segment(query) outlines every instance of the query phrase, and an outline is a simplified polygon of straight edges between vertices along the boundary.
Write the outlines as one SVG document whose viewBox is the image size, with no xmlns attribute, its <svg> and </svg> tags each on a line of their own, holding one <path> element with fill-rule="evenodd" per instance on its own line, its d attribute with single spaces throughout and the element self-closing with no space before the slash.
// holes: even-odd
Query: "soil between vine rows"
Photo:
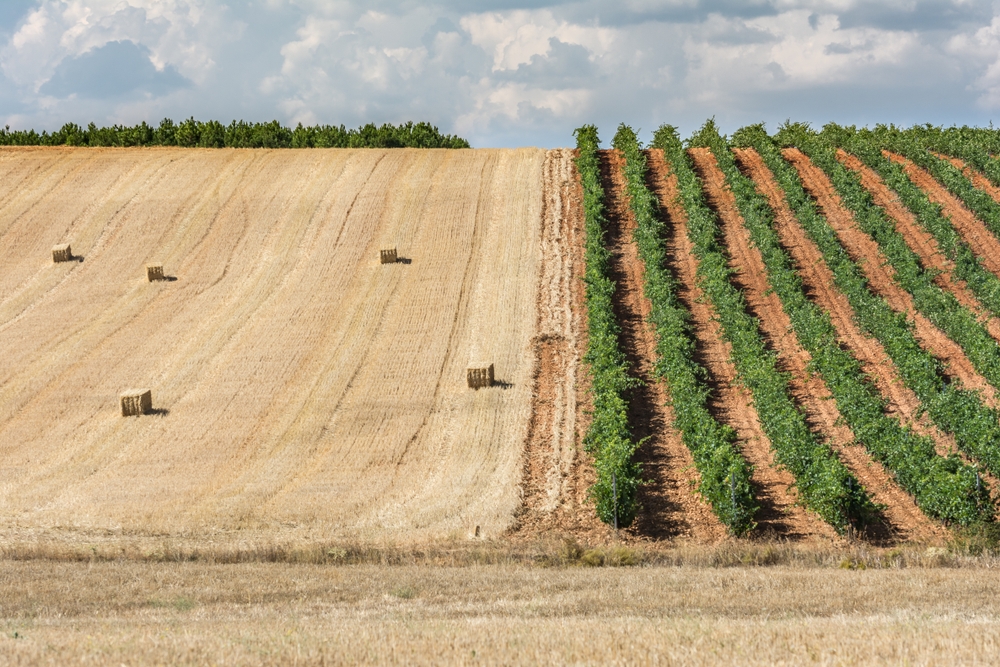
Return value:
<svg viewBox="0 0 1000 667">
<path fill-rule="evenodd" d="M 833 275 L 823 262 L 821 252 L 808 238 L 789 207 L 780 187 L 758 154 L 750 149 L 736 149 L 738 163 L 754 181 L 759 191 L 766 196 L 775 214 L 774 223 L 783 247 L 792 257 L 798 268 L 798 274 L 810 299 L 829 314 L 843 346 L 857 359 L 889 405 L 889 413 L 912 420 L 916 397 L 903 387 L 879 341 L 862 334 L 853 321 L 851 308 L 846 298 L 834 285 Z M 836 449 L 841 459 L 857 477 L 877 504 L 884 506 L 883 514 L 888 532 L 893 539 L 908 541 L 941 539 L 946 531 L 924 515 L 911 496 L 900 487 L 882 465 L 872 459 L 861 444 L 854 442 L 852 436 L 851 442 L 837 443 Z"/>
<path fill-rule="evenodd" d="M 635 223 L 628 202 L 622 156 L 611 150 L 601 152 L 602 178 L 606 193 L 608 236 L 619 297 L 616 304 L 623 348 L 643 384 L 633 396 L 630 418 L 635 438 L 650 437 L 638 454 L 651 483 L 641 490 L 643 509 L 633 529 L 619 537 L 628 540 L 693 538 L 696 542 L 715 542 L 726 533 L 705 504 L 692 491 L 698 477 L 687 451 L 673 427 L 665 386 L 651 376 L 655 355 L 655 334 L 646 320 L 650 307 L 642 291 L 642 264 L 630 235 Z M 841 420 L 834 401 L 820 378 L 807 373 L 808 353 L 800 347 L 776 296 L 768 293 L 765 266 L 751 241 L 721 172 L 707 148 L 690 151 L 710 205 L 719 215 L 737 286 L 743 291 L 751 313 L 759 319 L 767 342 L 779 355 L 779 368 L 791 374 L 792 397 L 806 413 L 811 429 L 827 441 L 883 508 L 883 522 L 862 539 L 880 545 L 904 542 L 942 542 L 948 530 L 926 517 L 879 463 L 872 459 Z M 747 389 L 741 386 L 713 310 L 697 287 L 697 261 L 687 236 L 685 215 L 677 202 L 677 183 L 659 150 L 647 150 L 649 186 L 659 200 L 667 231 L 668 262 L 678 281 L 679 297 L 691 313 L 698 360 L 707 369 L 713 392 L 710 407 L 719 419 L 736 429 L 741 449 L 755 467 L 754 482 L 762 507 L 754 537 L 800 541 L 838 541 L 832 529 L 797 503 L 792 476 L 776 464 Z M 752 150 L 738 150 L 738 163 L 776 209 L 776 225 L 783 243 L 800 267 L 800 275 L 810 297 L 829 313 L 842 342 L 859 361 L 888 404 L 889 412 L 921 433 L 932 436 L 941 454 L 956 452 L 953 439 L 937 430 L 921 412 L 918 399 L 901 381 L 880 343 L 858 331 L 848 300 L 837 290 L 820 254 L 794 218 L 770 173 Z M 873 284 L 885 291 L 895 305 L 910 304 L 908 296 L 892 282 L 891 269 L 882 265 L 875 242 L 857 228 L 826 178 L 798 151 L 785 155 L 803 176 L 803 182 L 855 257 L 876 268 Z M 920 340 L 962 372 L 962 358 L 955 359 L 954 344 L 927 322 Z M 924 260 L 936 247 L 913 235 Z"/>
<path fill-rule="evenodd" d="M 779 354 L 779 369 L 793 374 L 793 400 L 805 409 L 813 431 L 826 426 L 834 440 L 850 435 L 835 426 L 836 417 L 817 404 L 823 398 L 811 394 L 815 391 L 825 391 L 817 377 L 811 382 L 805 380 L 803 355 L 809 355 L 799 347 L 777 295 L 769 294 L 765 268 L 758 252 L 749 246 L 749 239 L 734 198 L 710 150 L 706 148 L 696 148 L 689 151 L 708 203 L 718 216 L 730 267 L 736 270 L 733 281 L 743 294 L 749 313 L 760 321 L 762 335 L 768 347 Z M 760 496 L 770 501 L 762 507 L 758 521 L 763 531 L 773 531 L 783 537 L 807 538 L 816 536 L 835 537 L 833 529 L 816 515 L 797 504 L 793 475 L 776 464 L 768 437 L 762 433 L 757 446 L 744 446 L 744 453 L 755 466 L 753 478 Z"/>
<path fill-rule="evenodd" d="M 633 436 L 638 440 L 648 438 L 636 454 L 643 467 L 643 474 L 650 482 L 639 490 L 643 509 L 633 529 L 635 535 L 656 539 L 668 537 L 691 537 L 700 542 L 714 542 L 725 538 L 726 530 L 696 493 L 697 474 L 692 457 L 681 440 L 680 434 L 672 425 L 674 420 L 663 385 L 654 376 L 656 337 L 648 321 L 650 305 L 643 292 L 643 265 L 631 236 L 636 224 L 630 208 L 623 171 L 625 159 L 616 151 L 601 151 L 601 167 L 608 224 L 607 244 L 613 255 L 612 269 L 616 287 L 616 314 L 621 330 L 621 343 L 635 376 L 643 382 L 631 394 L 629 417 Z"/>
<path fill-rule="evenodd" d="M 862 184 L 871 194 L 876 204 L 883 208 L 911 249 L 920 256 L 925 266 L 940 272 L 935 279 L 935 283 L 944 290 L 952 293 L 961 304 L 973 312 L 982 321 L 993 338 L 1000 340 L 1000 320 L 986 311 L 965 283 L 953 275 L 954 263 L 942 253 L 934 236 L 920 225 L 911 211 L 903 205 L 899 198 L 884 182 L 878 174 L 856 157 L 840 150 L 837 158 L 846 166 L 860 175 Z M 995 390 L 980 376 L 968 379 L 979 383 L 972 387 L 983 392 L 992 406 L 996 405 Z"/>
<path fill-rule="evenodd" d="M 942 212 L 950 219 L 956 230 L 988 269 L 995 274 L 1000 275 L 1000 242 L 973 213 L 966 208 L 958 198 L 953 195 L 930 174 L 926 171 L 900 155 L 886 152 L 888 158 L 902 165 L 909 178 L 926 193 L 929 199 L 942 207 Z M 997 189 L 992 187 L 986 191 L 996 198 L 1000 193 Z M 974 179 L 975 187 L 983 187 L 982 182 Z"/>
<path fill-rule="evenodd" d="M 926 347 L 926 336 L 934 333 L 926 326 L 921 330 L 921 320 L 926 323 L 926 318 L 913 317 L 912 299 L 893 283 L 889 267 L 883 266 L 883 259 L 874 241 L 857 227 L 852 215 L 843 205 L 832 184 L 823 172 L 817 167 L 798 149 L 786 149 L 782 154 L 797 170 L 807 193 L 814 198 L 820 210 L 834 229 L 849 255 L 860 264 L 873 290 L 886 299 L 890 306 L 899 311 L 906 312 L 915 323 L 918 341 Z M 934 440 L 938 453 L 942 455 L 958 452 L 953 438 L 937 429 L 926 415 L 920 415 L 920 400 L 909 390 L 904 387 L 895 372 L 886 374 L 883 368 L 892 367 L 887 355 L 882 362 L 876 362 L 874 369 L 888 381 L 884 384 L 879 384 L 879 389 L 886 395 L 889 384 L 899 387 L 895 397 L 907 422 L 913 425 L 916 432 L 929 436 Z M 941 343 L 955 345 L 945 336 L 937 331 Z"/>
</svg>

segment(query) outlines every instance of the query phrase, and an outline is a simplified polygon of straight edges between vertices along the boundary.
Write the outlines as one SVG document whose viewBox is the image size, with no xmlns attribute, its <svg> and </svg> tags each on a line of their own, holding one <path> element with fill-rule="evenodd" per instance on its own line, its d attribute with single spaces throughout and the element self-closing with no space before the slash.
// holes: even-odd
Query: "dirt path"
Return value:
<svg viewBox="0 0 1000 667">
<path fill-rule="evenodd" d="M 904 206 L 897 196 L 884 182 L 878 174 L 854 156 L 839 149 L 837 158 L 847 167 L 860 175 L 863 186 L 871 193 L 876 204 L 884 208 L 887 215 L 891 218 L 911 249 L 920 256 L 924 265 L 940 272 L 934 280 L 937 285 L 955 296 L 961 304 L 973 312 L 994 339 L 1000 340 L 1000 320 L 990 315 L 963 281 L 954 277 L 954 263 L 944 255 L 934 237 L 920 225 L 910 210 Z M 989 406 L 997 407 L 996 391 L 982 376 L 975 374 L 962 378 L 964 382 L 976 382 L 974 388 L 981 391 Z"/>
<path fill-rule="evenodd" d="M 765 195 L 775 213 L 775 227 L 783 246 L 795 262 L 804 287 L 815 303 L 829 314 L 841 341 L 861 363 L 889 403 L 890 414 L 912 421 L 918 405 L 917 397 L 904 388 L 892 368 L 892 363 L 878 342 L 863 335 L 854 324 L 852 310 L 844 295 L 834 286 L 833 276 L 822 260 L 821 252 L 807 237 L 790 209 L 778 184 L 757 153 L 748 149 L 736 149 L 736 155 L 741 167 L 755 182 L 759 191 Z M 840 427 L 844 434 L 830 439 L 841 459 L 858 478 L 876 503 L 884 506 L 883 514 L 888 523 L 888 532 L 892 538 L 904 541 L 929 541 L 945 537 L 946 531 L 924 515 L 911 496 L 898 486 L 890 473 L 870 456 L 845 427 Z M 828 411 L 836 423 L 839 414 L 823 382 L 812 393 L 820 402 L 829 406 Z M 796 362 L 794 383 L 801 384 L 800 378 L 807 375 L 805 365 L 809 354 L 803 350 L 802 354 L 791 359 Z M 763 275 L 762 261 L 757 250 L 748 246 L 748 250 L 761 263 L 750 270 Z M 780 324 L 791 329 L 786 316 Z M 837 435 L 837 431 L 824 426 L 825 431 Z"/>
<path fill-rule="evenodd" d="M 587 498 L 587 491 L 595 481 L 591 457 L 583 451 L 581 444 L 592 405 L 587 392 L 589 376 L 581 362 L 586 350 L 586 311 L 583 278 L 584 267 L 583 256 L 584 228 L 581 188 L 573 164 L 573 150 L 557 149 L 547 154 L 543 170 L 543 196 L 537 333 L 532 342 L 536 358 L 531 414 L 525 449 L 522 488 L 524 503 L 511 534 L 515 537 L 533 537 L 554 531 L 599 539 L 608 537 L 609 531 L 599 520 Z"/>
<path fill-rule="evenodd" d="M 736 382 L 737 372 L 731 360 L 731 345 L 723 340 L 721 328 L 712 306 L 697 286 L 697 259 L 688 236 L 686 213 L 678 201 L 677 181 L 659 150 L 649 150 L 648 155 L 651 179 L 668 223 L 667 253 L 670 265 L 678 281 L 679 299 L 692 314 L 691 322 L 695 338 L 697 360 L 708 372 L 707 382 L 712 389 L 708 407 L 719 420 L 736 430 L 740 450 L 754 468 L 751 480 L 756 498 L 762 507 L 757 515 L 758 535 L 791 539 L 811 539 L 833 535 L 833 529 L 795 503 L 797 499 L 790 473 L 776 468 L 768 439 L 761 426 L 748 389 Z"/>
<path fill-rule="evenodd" d="M 960 381 L 968 388 L 985 390 L 990 385 L 975 369 L 960 347 L 915 309 L 911 295 L 896 284 L 894 277 L 894 271 L 885 258 L 874 239 L 858 227 L 851 213 L 841 203 L 840 198 L 824 172 L 814 165 L 800 150 L 794 149 L 784 149 L 783 155 L 796 168 L 806 189 L 817 202 L 848 253 L 861 267 L 873 291 L 885 299 L 893 310 L 907 314 L 908 319 L 914 324 L 914 333 L 921 346 L 942 361 L 946 374 Z"/>
<path fill-rule="evenodd" d="M 918 187 L 922 189 L 931 201 L 940 205 L 943 213 L 952 223 L 957 231 L 989 270 L 995 274 L 1000 275 L 1000 242 L 981 221 L 929 173 L 902 156 L 887 151 L 883 153 L 890 159 L 902 165 L 906 174 Z"/>
<path fill-rule="evenodd" d="M 698 477 L 691 454 L 682 441 L 680 432 L 675 428 L 673 411 L 667 404 L 665 386 L 655 378 L 653 371 L 656 358 L 656 335 L 648 321 L 651 307 L 643 293 L 644 269 L 632 236 L 636 224 L 629 205 L 624 174 L 624 158 L 616 151 L 601 151 L 601 166 L 608 224 L 607 244 L 612 253 L 612 271 L 616 286 L 616 313 L 621 329 L 621 340 L 634 374 L 644 383 L 631 393 L 629 420 L 635 439 L 649 438 L 636 454 L 643 467 L 643 474 L 651 483 L 640 489 L 639 499 L 643 508 L 633 529 L 636 536 L 657 539 L 688 536 L 700 542 L 715 542 L 726 538 L 726 530 L 695 491 Z"/>
</svg>

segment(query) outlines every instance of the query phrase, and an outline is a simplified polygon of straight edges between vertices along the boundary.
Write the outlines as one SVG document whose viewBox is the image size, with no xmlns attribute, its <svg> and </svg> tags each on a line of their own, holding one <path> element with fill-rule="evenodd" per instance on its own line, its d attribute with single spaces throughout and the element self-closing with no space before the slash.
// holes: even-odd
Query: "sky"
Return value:
<svg viewBox="0 0 1000 667">
<path fill-rule="evenodd" d="M 570 146 L 574 127 L 596 123 L 606 144 L 621 121 L 632 125 L 647 142 L 659 125 L 669 122 L 686 137 L 712 116 L 725 133 L 750 123 L 765 122 L 771 131 L 787 119 L 812 123 L 978 125 L 1000 122 L 1000 0 L 587 0 L 576 1 L 504 0 L 413 2 L 334 0 L 0 0 L 0 126 L 54 130 L 67 122 L 104 125 L 189 118 L 357 126 L 369 122 L 425 121 L 468 139 L 475 147 Z"/>
</svg>

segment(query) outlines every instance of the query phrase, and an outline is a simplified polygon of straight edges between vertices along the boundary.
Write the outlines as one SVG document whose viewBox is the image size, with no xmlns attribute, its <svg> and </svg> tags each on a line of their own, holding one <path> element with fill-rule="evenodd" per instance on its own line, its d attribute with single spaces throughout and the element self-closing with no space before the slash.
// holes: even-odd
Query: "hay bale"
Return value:
<svg viewBox="0 0 1000 667">
<path fill-rule="evenodd" d="M 120 403 L 123 416 L 136 416 L 150 413 L 152 411 L 151 390 L 147 389 L 132 389 L 124 392 L 120 395 Z"/>
<path fill-rule="evenodd" d="M 382 249 L 380 252 L 380 260 L 381 264 L 396 263 L 397 261 L 397 248 L 392 248 L 390 249 Z"/>
<path fill-rule="evenodd" d="M 152 264 L 147 264 L 146 267 L 147 278 L 149 282 L 157 281 L 165 279 L 162 264 L 158 263 L 154 263 Z"/>
<path fill-rule="evenodd" d="M 73 257 L 71 250 L 70 243 L 54 245 L 52 249 L 53 261 L 57 263 L 60 262 L 72 261 Z"/>
<path fill-rule="evenodd" d="M 470 366 L 467 370 L 467 380 L 469 388 L 477 389 L 481 387 L 491 387 L 494 383 L 494 367 L 492 363 L 490 364 L 477 364 Z"/>
</svg>

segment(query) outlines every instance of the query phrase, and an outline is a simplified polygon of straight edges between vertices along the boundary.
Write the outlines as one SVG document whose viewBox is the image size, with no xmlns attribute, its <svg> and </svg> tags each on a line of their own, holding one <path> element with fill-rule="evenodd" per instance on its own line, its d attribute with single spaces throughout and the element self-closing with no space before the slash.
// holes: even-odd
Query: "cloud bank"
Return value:
<svg viewBox="0 0 1000 667">
<path fill-rule="evenodd" d="M 648 132 L 666 121 L 688 133 L 712 115 L 725 131 L 763 120 L 772 128 L 787 118 L 812 122 L 986 124 L 1000 114 L 1000 3 L 965 0 L 653 0 L 546 2 L 535 0 L 440 1 L 435 3 L 336 0 L 255 0 L 233 4 L 208 0 L 6 0 L 0 4 L 0 123 L 16 128 L 56 129 L 65 122 L 111 124 L 189 117 L 355 125 L 425 119 L 480 146 L 570 145 L 572 129 L 585 121 L 597 123 L 607 138 L 621 120 Z"/>
</svg>

